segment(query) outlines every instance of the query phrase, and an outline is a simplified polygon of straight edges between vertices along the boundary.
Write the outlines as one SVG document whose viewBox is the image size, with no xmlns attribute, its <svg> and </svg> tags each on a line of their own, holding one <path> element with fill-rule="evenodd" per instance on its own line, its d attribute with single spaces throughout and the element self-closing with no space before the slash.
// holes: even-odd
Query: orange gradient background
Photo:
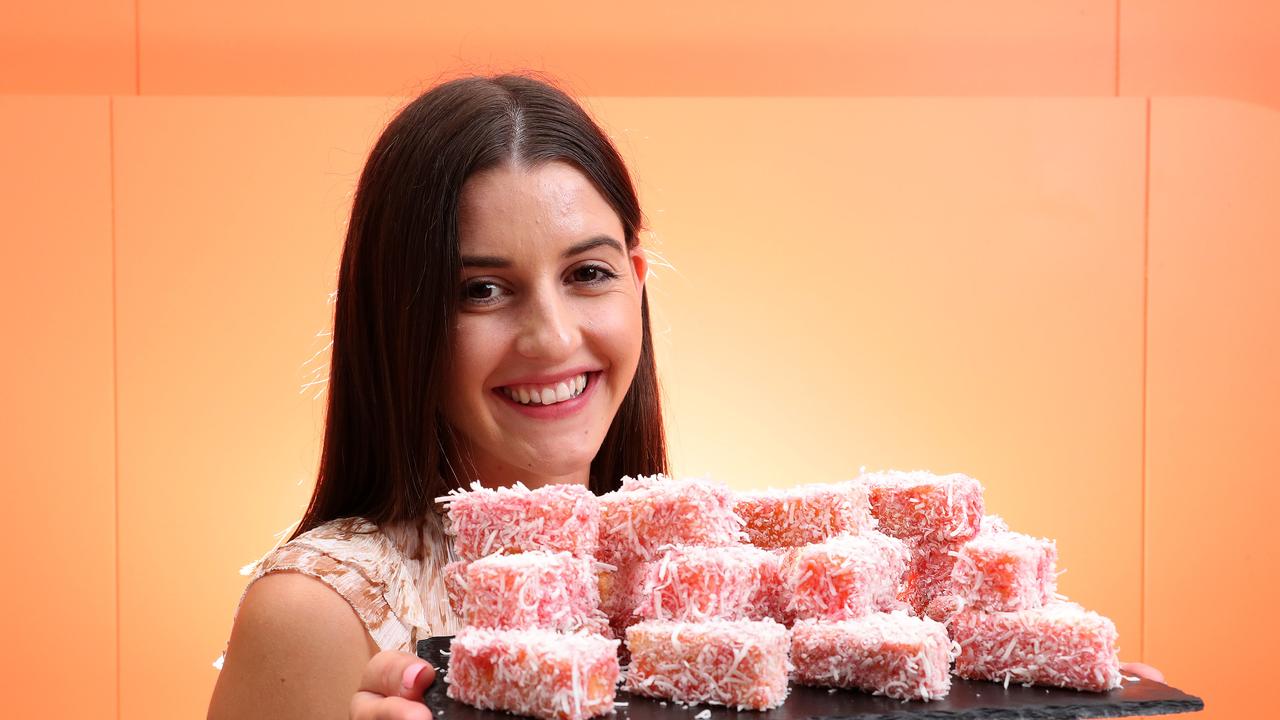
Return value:
<svg viewBox="0 0 1280 720">
<path fill-rule="evenodd" d="M 1280 542 L 1267 528 L 1280 502 L 1276 469 L 1280 454 L 1280 6 L 1270 2 L 941 0 L 880 3 L 653 2 L 611 10 L 570 3 L 432 7 L 425 3 L 227 2 L 203 7 L 173 0 L 27 3 L 0 4 L 0 149 L 5 227 L 0 268 L 0 423 L 11 534 L 0 553 L 7 571 L 0 670 L 12 716 L 135 718 L 202 717 L 245 578 L 237 570 L 263 555 L 302 513 L 317 468 L 331 294 L 352 190 L 372 141 L 403 103 L 438 80 L 466 72 L 544 70 L 585 103 L 626 156 L 645 207 L 654 271 L 649 287 L 675 469 L 746 488 L 848 478 L 864 467 L 967 472 L 985 483 L 988 508 L 1023 531 L 1059 540 L 1063 593 L 1117 621 L 1123 658 L 1157 665 L 1172 684 L 1206 699 L 1205 718 L 1254 717 L 1269 686 L 1280 632 L 1270 620 Z"/>
</svg>

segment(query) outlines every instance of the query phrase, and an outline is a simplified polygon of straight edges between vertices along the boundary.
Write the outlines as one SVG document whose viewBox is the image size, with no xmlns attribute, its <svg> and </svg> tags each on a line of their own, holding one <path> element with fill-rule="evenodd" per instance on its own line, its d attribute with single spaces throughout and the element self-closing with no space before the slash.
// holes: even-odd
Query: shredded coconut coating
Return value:
<svg viewBox="0 0 1280 720">
<path fill-rule="evenodd" d="M 607 617 L 614 637 L 620 638 L 624 637 L 626 628 L 640 620 L 635 612 L 640 603 L 649 563 L 630 562 L 615 566 L 606 566 L 598 571 L 598 584 L 601 601 L 601 609 Z"/>
<path fill-rule="evenodd" d="M 956 660 L 954 672 L 959 677 L 1007 683 L 1011 682 L 1072 688 L 1089 691 L 1104 691 L 1121 686 L 1117 645 L 1118 635 L 1112 620 L 1071 602 L 1055 601 L 1039 608 L 1014 612 L 987 612 L 967 608 L 957 614 L 950 625 L 952 637 L 962 649 Z"/>
<path fill-rule="evenodd" d="M 1011 530 L 1007 523 L 1000 515 L 988 514 L 983 516 L 980 522 L 979 535 L 1008 532 Z"/>
<path fill-rule="evenodd" d="M 516 554 L 494 554 L 466 564 L 460 578 L 461 611 L 459 617 L 464 625 L 498 629 L 541 628 L 568 631 L 583 629 L 601 633 L 608 627 L 607 617 L 599 610 L 600 600 L 594 559 L 573 556 L 567 552 L 530 551 Z"/>
<path fill-rule="evenodd" d="M 978 534 L 984 511 L 983 488 L 976 479 L 958 473 L 940 476 L 926 471 L 887 471 L 861 475 L 869 489 L 872 514 L 877 518 L 881 531 L 897 538 L 944 543 L 962 542 L 973 538 Z"/>
<path fill-rule="evenodd" d="M 933 598 L 925 607 L 921 615 L 937 621 L 949 628 L 955 617 L 965 609 L 965 601 L 957 594 L 942 594 Z"/>
<path fill-rule="evenodd" d="M 766 550 L 746 545 L 721 547 L 673 546 L 666 549 L 658 560 L 647 564 L 644 583 L 636 612 L 641 618 L 690 622 L 717 619 L 735 620 L 758 619 L 758 609 L 755 604 L 761 596 L 762 582 L 770 576 L 768 566 L 773 565 L 772 577 L 776 578 L 777 557 Z"/>
<path fill-rule="evenodd" d="M 969 606 L 986 611 L 1016 611 L 1039 607 L 1053 600 L 1057 589 L 1056 578 L 1057 549 L 1054 541 L 1014 532 L 984 534 L 960 547 L 955 559 L 951 580 L 956 593 L 963 597 Z"/>
<path fill-rule="evenodd" d="M 744 710 L 764 710 L 780 706 L 788 694 L 788 674 L 790 670 L 788 633 L 785 627 L 773 621 L 714 621 L 691 623 L 650 620 L 628 627 L 626 637 L 631 659 L 626 674 L 625 689 L 632 693 L 686 703 L 713 703 Z"/>
<path fill-rule="evenodd" d="M 666 545 L 688 545 L 721 546 L 736 544 L 745 539 L 742 520 L 733 510 L 733 493 L 726 485 L 701 479 L 671 479 L 661 475 L 636 478 L 624 477 L 620 489 L 600 497 L 601 520 L 598 559 L 613 565 L 657 559 L 660 548 Z"/>
<path fill-rule="evenodd" d="M 909 605 L 916 614 L 920 615 L 935 597 L 955 593 L 951 578 L 957 554 L 963 543 L 943 543 L 927 541 L 907 542 L 910 549 L 910 557 L 905 575 L 903 588 L 900 598 Z"/>
<path fill-rule="evenodd" d="M 769 549 L 798 546 L 820 542 L 839 534 L 855 534 L 875 527 L 875 521 L 871 514 L 868 487 L 858 479 L 832 484 L 807 484 L 781 490 L 775 489 L 738 493 L 735 510 L 744 520 L 746 532 L 752 545 Z"/>
<path fill-rule="evenodd" d="M 580 720 L 612 712 L 620 670 L 617 658 L 618 641 L 584 633 L 562 634 L 547 629 L 501 630 L 465 627 L 451 641 L 449 666 L 446 677 L 448 697 L 481 709 L 499 710 L 551 720 Z"/>
<path fill-rule="evenodd" d="M 522 485 L 489 489 L 474 482 L 469 490 L 454 490 L 439 500 L 448 504 L 448 532 L 455 537 L 455 549 L 461 560 L 472 561 L 496 552 L 514 553 L 534 550 L 565 551 L 581 557 L 594 556 L 597 551 L 600 512 L 598 498 L 584 486 L 575 484 L 550 485 L 531 490 Z"/>
<path fill-rule="evenodd" d="M 914 539 L 908 541 L 911 555 L 904 581 L 904 588 L 900 597 L 917 615 L 928 615 L 927 607 L 937 598 L 957 592 L 951 577 L 959 550 L 969 541 L 951 542 L 940 542 L 932 540 Z M 984 515 L 980 523 L 978 538 L 1009 531 L 1007 523 L 998 515 Z"/>
<path fill-rule="evenodd" d="M 798 548 L 792 553 L 783 571 L 787 597 L 785 612 L 788 622 L 808 619 L 823 620 L 853 619 L 896 604 L 908 559 L 908 550 L 905 543 L 876 531 L 868 531 L 858 535 L 838 536 L 827 541 Z"/>
<path fill-rule="evenodd" d="M 751 603 L 751 607 L 746 619 L 756 620 L 771 619 L 780 623 L 787 623 L 785 610 L 788 598 L 784 581 L 783 568 L 787 558 L 786 549 L 768 551 L 769 557 L 761 567 L 761 583 L 758 591 Z"/>
<path fill-rule="evenodd" d="M 791 658 L 795 668 L 793 679 L 800 684 L 825 687 L 854 688 L 902 700 L 936 700 L 946 696 L 950 688 L 950 663 L 960 649 L 948 637 L 945 627 L 937 621 L 897 613 L 873 613 L 860 619 L 828 623 L 807 621 L 797 623 L 791 630 Z"/>
<path fill-rule="evenodd" d="M 470 564 L 466 561 L 458 560 L 446 564 L 442 570 L 443 581 L 448 601 L 455 617 L 462 617 L 466 583 L 466 568 Z"/>
</svg>

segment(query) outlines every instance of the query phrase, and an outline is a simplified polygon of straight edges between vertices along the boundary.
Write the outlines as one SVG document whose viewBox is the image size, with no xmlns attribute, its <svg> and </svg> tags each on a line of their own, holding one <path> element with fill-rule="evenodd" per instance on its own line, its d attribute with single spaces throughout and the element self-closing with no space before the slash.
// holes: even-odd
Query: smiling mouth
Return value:
<svg viewBox="0 0 1280 720">
<path fill-rule="evenodd" d="M 518 404 L 532 406 L 547 406 L 569 401 L 581 395 L 597 378 L 599 371 L 580 374 L 555 384 L 507 386 L 495 388 L 495 392 L 500 393 Z"/>
</svg>

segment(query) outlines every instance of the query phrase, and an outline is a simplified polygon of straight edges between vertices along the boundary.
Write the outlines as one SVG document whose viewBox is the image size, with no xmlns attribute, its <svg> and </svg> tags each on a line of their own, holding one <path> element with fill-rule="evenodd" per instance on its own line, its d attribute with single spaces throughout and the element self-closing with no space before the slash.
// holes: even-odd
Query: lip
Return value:
<svg viewBox="0 0 1280 720">
<path fill-rule="evenodd" d="M 551 405 L 525 405 L 511 399 L 498 388 L 494 388 L 492 392 L 500 402 L 517 412 L 527 417 L 544 420 L 553 420 L 560 419 L 573 415 L 582 409 L 594 394 L 595 389 L 603 375 L 603 371 L 587 371 L 587 384 L 582 393 L 573 399 Z M 571 377 L 582 372 L 580 371 L 563 377 Z"/>
</svg>

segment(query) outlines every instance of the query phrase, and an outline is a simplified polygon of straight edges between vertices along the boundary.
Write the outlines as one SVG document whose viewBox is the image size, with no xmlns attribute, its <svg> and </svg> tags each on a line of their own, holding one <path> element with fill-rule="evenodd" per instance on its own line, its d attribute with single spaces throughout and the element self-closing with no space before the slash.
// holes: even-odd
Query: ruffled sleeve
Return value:
<svg viewBox="0 0 1280 720">
<path fill-rule="evenodd" d="M 405 557 L 401 547 L 372 523 L 362 518 L 343 518 L 322 524 L 274 550 L 254 566 L 236 610 L 237 615 L 249 588 L 257 580 L 273 572 L 299 572 L 320 580 L 345 599 L 359 618 L 380 650 L 414 651 L 417 640 L 436 634 L 447 634 L 456 630 L 456 622 L 446 600 L 438 560 L 450 552 L 449 548 L 436 548 L 421 561 Z M 220 669 L 226 650 L 214 665 Z M 433 545 L 445 538 L 435 537 L 428 540 Z"/>
</svg>

